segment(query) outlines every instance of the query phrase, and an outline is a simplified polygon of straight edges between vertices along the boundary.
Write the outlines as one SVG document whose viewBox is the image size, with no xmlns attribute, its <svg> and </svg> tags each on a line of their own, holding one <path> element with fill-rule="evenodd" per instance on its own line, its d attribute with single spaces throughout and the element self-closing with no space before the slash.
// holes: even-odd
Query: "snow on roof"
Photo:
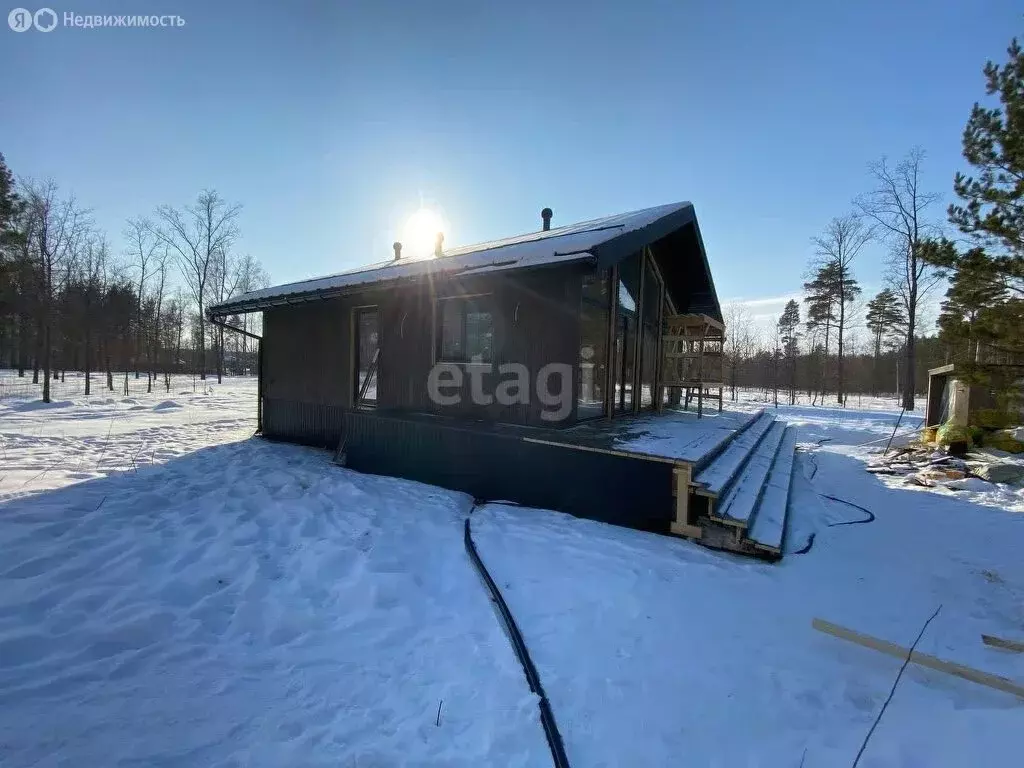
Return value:
<svg viewBox="0 0 1024 768">
<path fill-rule="evenodd" d="M 224 315 L 242 311 L 254 311 L 278 304 L 285 304 L 303 297 L 333 293 L 355 286 L 433 275 L 477 274 L 588 259 L 596 246 L 629 232 L 644 228 L 661 219 L 691 206 L 690 202 L 681 202 L 611 216 L 493 241 L 448 249 L 439 257 L 388 260 L 333 275 L 280 285 L 247 293 L 210 307 L 207 312 L 211 316 Z"/>
</svg>

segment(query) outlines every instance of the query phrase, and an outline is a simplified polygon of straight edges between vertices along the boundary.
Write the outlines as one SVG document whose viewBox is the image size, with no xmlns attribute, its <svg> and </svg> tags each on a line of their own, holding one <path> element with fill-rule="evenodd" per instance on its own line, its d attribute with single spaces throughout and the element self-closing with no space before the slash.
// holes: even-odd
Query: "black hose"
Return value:
<svg viewBox="0 0 1024 768">
<path fill-rule="evenodd" d="M 483 581 L 502 621 L 517 656 L 522 666 L 531 691 L 538 696 L 541 721 L 554 763 L 556 768 L 570 768 L 561 737 L 549 702 L 545 694 L 535 667 L 531 659 L 523 637 L 512 615 L 499 590 L 482 561 L 473 542 L 469 517 L 465 519 L 464 542 L 466 550 Z"/>
<path fill-rule="evenodd" d="M 807 542 L 803 548 L 799 550 L 794 551 L 793 554 L 804 554 L 808 553 L 811 549 L 813 545 L 815 540 L 816 534 L 812 532 L 809 536 Z"/>
<path fill-rule="evenodd" d="M 825 494 L 818 494 L 820 497 L 851 506 L 861 511 L 868 516 L 863 519 L 830 523 L 825 527 L 836 527 L 848 525 L 861 524 L 873 522 L 876 518 L 874 514 L 869 510 L 859 505 L 841 498 Z M 804 547 L 799 550 L 795 550 L 792 554 L 805 554 L 809 552 L 813 546 L 816 534 L 811 533 Z"/>
<path fill-rule="evenodd" d="M 841 498 L 825 494 L 818 494 L 823 498 L 833 501 L 845 504 L 859 510 L 867 515 L 866 519 L 839 522 L 835 523 L 831 523 L 826 527 L 835 527 L 847 525 L 870 523 L 876 519 L 874 513 L 864 507 Z"/>
</svg>

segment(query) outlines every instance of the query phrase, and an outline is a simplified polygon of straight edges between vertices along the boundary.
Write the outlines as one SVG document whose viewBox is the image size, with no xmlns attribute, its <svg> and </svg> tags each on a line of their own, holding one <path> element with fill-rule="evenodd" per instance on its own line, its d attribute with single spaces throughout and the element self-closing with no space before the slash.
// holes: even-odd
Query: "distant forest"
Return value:
<svg viewBox="0 0 1024 768">
<path fill-rule="evenodd" d="M 984 99 L 972 105 L 962 136 L 963 157 L 971 171 L 952 174 L 952 189 L 957 200 L 946 208 L 944 223 L 935 216 L 939 195 L 922 184 L 923 151 L 915 148 L 894 164 L 884 158 L 868 167 L 870 189 L 854 198 L 851 211 L 835 218 L 813 239 L 814 255 L 808 267 L 802 301 L 790 300 L 771 330 L 759 334 L 740 307 L 727 311 L 726 374 L 729 387 L 757 387 L 783 401 L 805 391 L 815 402 L 842 403 L 849 392 L 874 394 L 899 391 L 903 408 L 914 409 L 915 396 L 927 390 L 927 370 L 952 361 L 964 377 L 992 390 L 1005 409 L 1021 408 L 1020 372 L 1024 372 L 1024 166 L 1024 54 L 1016 38 L 1009 44 L 1006 64 L 988 63 L 983 67 Z M 883 243 L 887 250 L 886 286 L 865 302 L 856 274 L 864 247 L 871 241 Z M 938 322 L 938 336 L 923 337 L 921 307 L 945 286 Z"/>
<path fill-rule="evenodd" d="M 193 204 L 180 208 L 162 205 L 150 216 L 127 220 L 116 250 L 73 195 L 63 195 L 54 181 L 17 180 L 0 154 L 0 365 L 42 385 L 43 401 L 50 401 L 50 379 L 62 378 L 66 371 L 85 371 L 85 393 L 90 394 L 92 372 L 105 372 L 106 389 L 115 390 L 115 373 L 147 378 L 147 390 L 160 385 L 169 391 L 173 374 L 214 375 L 256 373 L 256 350 L 252 340 L 204 321 L 204 308 L 210 304 L 268 284 L 266 273 L 255 258 L 236 252 L 238 206 L 227 203 L 214 191 L 203 191 Z M 235 325 L 254 332 L 252 317 L 232 318 Z"/>
<path fill-rule="evenodd" d="M 771 329 L 758 329 L 741 308 L 726 311 L 725 380 L 732 396 L 738 388 L 758 388 L 783 403 L 801 391 L 817 403 L 844 403 L 848 393 L 899 393 L 902 405 L 910 410 L 927 386 L 927 369 L 949 362 L 1011 399 L 1021 392 L 1016 375 L 997 380 L 990 372 L 1000 363 L 1007 371 L 1024 361 L 1024 160 L 1024 51 L 1013 39 L 1006 64 L 987 63 L 983 69 L 984 95 L 970 110 L 962 136 L 963 157 L 970 171 L 951 175 L 956 201 L 940 216 L 938 193 L 923 186 L 924 153 L 916 148 L 894 163 L 884 158 L 869 165 L 865 192 L 853 197 L 851 210 L 834 218 L 812 242 L 814 253 L 802 285 L 802 301 L 790 300 Z M 116 250 L 73 195 L 63 195 L 54 182 L 16 179 L 0 154 L 0 363 L 43 385 L 43 399 L 49 401 L 49 380 L 67 370 L 106 371 L 106 386 L 113 390 L 115 372 L 147 377 L 150 388 L 161 379 L 169 390 L 171 375 L 184 372 L 206 375 L 254 371 L 257 362 L 251 340 L 205 321 L 205 307 L 269 283 L 259 262 L 237 251 L 239 207 L 207 189 L 186 207 L 161 206 L 149 215 L 127 220 Z M 856 274 L 870 241 L 886 246 L 886 286 L 871 298 L 864 296 Z M 936 336 L 922 335 L 922 306 L 945 288 Z M 251 330 L 260 321 L 241 316 L 230 323 Z"/>
</svg>

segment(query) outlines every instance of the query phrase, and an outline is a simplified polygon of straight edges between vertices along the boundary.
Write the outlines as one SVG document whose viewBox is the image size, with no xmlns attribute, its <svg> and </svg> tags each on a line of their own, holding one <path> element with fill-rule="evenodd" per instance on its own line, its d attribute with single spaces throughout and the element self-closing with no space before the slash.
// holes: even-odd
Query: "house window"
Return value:
<svg viewBox="0 0 1024 768">
<path fill-rule="evenodd" d="M 446 298 L 440 302 L 439 317 L 438 357 L 440 361 L 453 362 L 480 362 L 489 363 L 493 361 L 494 332 L 494 320 L 489 296 Z"/>
<path fill-rule="evenodd" d="M 354 401 L 356 405 L 377 405 L 377 376 L 379 352 L 379 331 L 378 312 L 376 307 L 359 307 L 354 312 L 355 343 L 354 378 Z"/>
<path fill-rule="evenodd" d="M 662 284 L 651 262 L 652 257 L 648 255 L 644 262 L 643 298 L 640 316 L 642 327 L 641 357 L 640 376 L 641 380 L 640 403 L 641 408 L 654 408 L 657 360 L 661 347 L 661 330 L 659 325 L 662 296 Z"/>
<path fill-rule="evenodd" d="M 640 293 L 641 253 L 636 253 L 619 264 L 619 280 L 616 293 L 618 303 L 616 315 L 615 342 L 615 374 L 616 388 L 614 394 L 614 411 L 619 412 L 627 412 L 633 409 L 635 374 L 635 358 L 638 339 Z"/>
<path fill-rule="evenodd" d="M 608 328 L 610 308 L 610 269 L 585 274 L 582 279 L 582 292 L 580 314 L 581 338 L 579 363 L 577 373 L 577 413 L 579 420 L 604 415 L 605 403 L 608 349 Z"/>
</svg>

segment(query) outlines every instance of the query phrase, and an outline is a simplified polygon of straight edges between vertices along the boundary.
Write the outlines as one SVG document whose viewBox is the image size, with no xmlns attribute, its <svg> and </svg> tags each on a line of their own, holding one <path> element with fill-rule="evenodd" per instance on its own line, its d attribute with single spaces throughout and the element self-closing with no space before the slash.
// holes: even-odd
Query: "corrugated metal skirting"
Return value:
<svg viewBox="0 0 1024 768">
<path fill-rule="evenodd" d="M 489 428 L 477 429 L 440 420 L 436 422 L 375 413 L 349 411 L 344 414 L 345 446 L 348 467 L 364 472 L 406 478 L 472 494 L 476 499 L 512 501 L 527 506 L 558 510 L 582 517 L 639 529 L 667 532 L 673 515 L 672 464 L 527 441 L 519 435 Z"/>
<path fill-rule="evenodd" d="M 265 398 L 263 416 L 263 434 L 266 438 L 322 447 L 333 448 L 337 446 L 343 427 L 343 419 L 346 409 L 340 406 L 307 403 L 285 400 Z"/>
</svg>

